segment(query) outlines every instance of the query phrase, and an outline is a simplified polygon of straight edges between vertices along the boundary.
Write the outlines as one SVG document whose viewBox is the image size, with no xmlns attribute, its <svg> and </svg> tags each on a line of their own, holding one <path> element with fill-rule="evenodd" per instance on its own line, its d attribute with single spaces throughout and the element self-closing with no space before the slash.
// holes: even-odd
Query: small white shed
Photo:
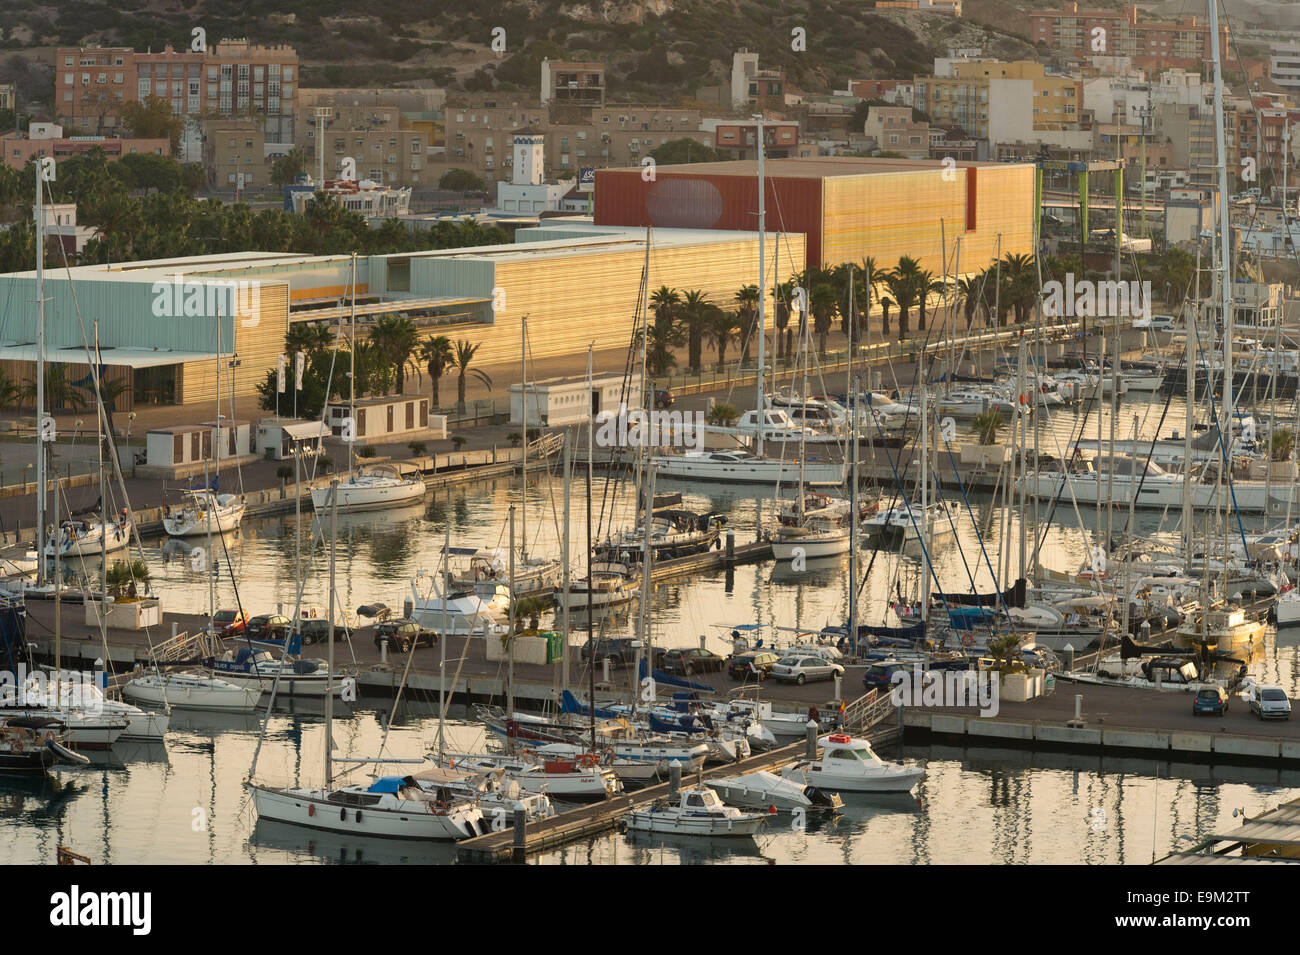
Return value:
<svg viewBox="0 0 1300 955">
<path fill-rule="evenodd" d="M 256 435 L 256 453 L 273 460 L 292 459 L 295 448 L 301 448 L 303 453 L 312 454 L 316 452 L 318 440 L 330 435 L 330 428 L 322 422 L 299 419 L 272 419 L 260 420 Z"/>
<path fill-rule="evenodd" d="M 623 375 L 597 375 L 589 383 L 586 375 L 543 379 L 527 382 L 527 426 L 556 427 L 586 422 L 591 415 L 607 411 L 617 412 L 622 403 L 630 409 L 640 406 L 640 375 L 635 373 L 626 385 Z M 511 424 L 520 425 L 524 423 L 522 384 L 509 385 Z"/>
<path fill-rule="evenodd" d="M 430 416 L 428 397 L 398 395 L 370 398 L 356 401 L 354 434 L 357 443 L 381 443 L 401 440 L 418 435 L 439 438 L 446 438 L 446 416 Z M 334 436 L 343 438 L 346 419 L 352 414 L 349 402 L 333 402 L 326 406 L 326 419 Z"/>
<path fill-rule="evenodd" d="M 212 428 L 207 425 L 182 425 L 148 430 L 146 436 L 146 466 L 172 468 L 198 463 L 212 459 Z"/>
</svg>

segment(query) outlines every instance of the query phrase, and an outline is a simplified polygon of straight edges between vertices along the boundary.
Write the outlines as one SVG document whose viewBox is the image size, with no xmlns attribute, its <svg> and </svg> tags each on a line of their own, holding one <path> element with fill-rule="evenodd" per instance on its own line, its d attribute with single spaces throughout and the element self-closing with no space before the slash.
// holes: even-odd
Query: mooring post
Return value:
<svg viewBox="0 0 1300 955">
<path fill-rule="evenodd" d="M 725 562 L 729 565 L 735 562 L 735 537 L 734 530 L 728 529 L 725 536 Z"/>
<path fill-rule="evenodd" d="M 518 807 L 514 810 L 513 829 L 513 854 L 516 861 L 523 861 L 526 855 L 526 813 L 524 808 Z"/>
<path fill-rule="evenodd" d="M 819 725 L 815 720 L 809 719 L 806 725 L 806 758 L 812 760 L 816 758 L 817 734 L 819 729 Z"/>
<path fill-rule="evenodd" d="M 675 796 L 679 790 L 681 785 L 682 767 L 680 761 L 674 760 L 669 763 L 669 796 Z"/>
<path fill-rule="evenodd" d="M 1075 707 L 1074 720 L 1081 720 L 1083 694 L 1075 694 Z"/>
<path fill-rule="evenodd" d="M 380 664 L 386 666 L 388 662 L 387 657 L 388 655 L 389 637 L 387 633 L 380 635 L 379 641 L 381 654 Z"/>
</svg>

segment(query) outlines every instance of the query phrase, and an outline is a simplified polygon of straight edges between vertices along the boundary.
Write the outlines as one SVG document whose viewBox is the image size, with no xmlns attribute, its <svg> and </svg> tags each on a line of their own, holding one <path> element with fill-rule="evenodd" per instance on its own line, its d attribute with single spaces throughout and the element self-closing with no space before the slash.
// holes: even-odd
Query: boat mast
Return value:
<svg viewBox="0 0 1300 955">
<path fill-rule="evenodd" d="M 35 183 L 36 187 L 35 211 L 37 327 L 36 402 L 37 442 L 36 471 L 37 496 L 36 539 L 38 586 L 44 586 L 46 579 L 44 544 L 46 501 L 46 446 L 44 426 L 45 404 L 44 362 L 45 358 L 45 309 L 43 257 L 44 227 L 42 157 L 37 155 Z M 58 557 L 58 539 L 56 535 L 55 552 Z"/>
<path fill-rule="evenodd" d="M 509 530 L 510 540 L 508 577 L 510 594 L 509 615 L 507 684 L 507 721 L 514 721 L 514 646 L 516 631 L 517 610 L 515 592 L 515 508 L 513 504 L 509 510 Z M 444 605 L 446 601 L 446 595 L 444 595 Z"/>
<path fill-rule="evenodd" d="M 856 544 L 858 533 L 858 464 L 859 419 L 858 412 L 860 398 L 858 383 L 853 370 L 854 334 L 857 319 L 853 267 L 849 265 L 849 372 L 847 382 L 850 414 L 849 441 L 849 473 L 850 495 L 849 532 L 849 558 L 848 635 L 855 657 L 857 653 L 857 573 Z"/>
<path fill-rule="evenodd" d="M 1209 0 L 1209 24 L 1212 41 L 1213 87 L 1219 199 L 1219 263 L 1223 334 L 1223 348 L 1224 382 L 1223 391 L 1224 427 L 1231 433 L 1234 406 L 1232 349 L 1233 327 L 1232 279 L 1230 260 L 1231 234 L 1224 126 L 1223 87 L 1217 0 Z M 1227 447 L 1225 442 L 1225 461 L 1227 461 Z M 1283 215 L 1285 222 L 1285 196 Z M 1224 441 L 1221 430 L 1220 439 Z"/>
<path fill-rule="evenodd" d="M 930 574 L 925 566 L 932 563 L 930 548 L 929 493 L 929 462 L 928 397 L 924 369 L 920 368 L 920 380 L 921 446 L 922 444 L 920 477 L 921 491 L 921 525 L 920 529 L 922 549 L 921 586 L 921 618 L 923 623 L 928 620 L 928 609 L 930 586 Z"/>
<path fill-rule="evenodd" d="M 521 401 L 523 428 L 523 439 L 521 509 L 521 535 L 520 556 L 526 563 L 527 557 L 527 544 L 526 503 L 528 488 L 528 456 L 529 432 L 527 365 L 527 315 L 521 318 Z M 512 579 L 511 586 L 511 597 L 513 605 L 514 593 L 514 584 Z"/>
<path fill-rule="evenodd" d="M 573 449 L 572 432 L 567 430 L 564 434 L 563 526 L 562 545 L 561 629 L 563 636 L 561 652 L 561 691 L 569 691 L 569 661 L 568 656 L 571 625 L 570 619 L 571 580 L 570 559 L 570 537 L 572 465 Z"/>
<path fill-rule="evenodd" d="M 446 691 L 445 682 L 446 646 L 449 632 L 448 625 L 448 600 L 450 592 L 449 558 L 450 554 L 450 517 L 447 518 L 444 529 L 442 600 L 442 633 L 440 641 L 439 691 L 438 755 L 441 766 L 445 750 L 444 743 L 445 735 L 444 726 L 446 705 L 445 698 Z"/>
<path fill-rule="evenodd" d="M 586 487 L 586 553 L 587 575 L 587 621 L 589 653 L 589 700 L 591 752 L 596 752 L 595 697 L 595 678 L 596 646 L 594 634 L 593 599 L 594 580 L 592 554 L 592 475 L 594 452 L 594 411 L 592 407 L 593 345 L 589 344 L 587 370 L 588 393 L 587 464 L 585 479 Z"/>
<path fill-rule="evenodd" d="M 1190 568 L 1193 554 L 1193 523 L 1191 481 L 1194 467 L 1192 438 L 1197 375 L 1196 350 L 1195 344 L 1199 329 L 1199 321 L 1201 310 L 1200 291 L 1201 249 L 1199 241 L 1197 246 L 1194 308 L 1188 312 L 1186 302 L 1183 307 L 1186 316 L 1184 353 L 1186 390 L 1184 450 L 1183 499 L 1182 515 L 1185 565 Z"/>
<path fill-rule="evenodd" d="M 334 635 L 337 523 L 338 504 L 337 497 L 339 483 L 336 477 L 331 481 L 330 502 L 330 548 L 329 571 L 329 596 L 328 603 L 329 625 L 327 647 L 327 672 L 326 691 L 324 703 L 324 794 L 328 795 L 332 780 L 332 734 L 333 700 L 332 680 L 334 665 Z"/>
<path fill-rule="evenodd" d="M 635 720 L 639 701 L 641 663 L 643 650 L 647 660 L 653 660 L 649 639 L 649 621 L 648 612 L 653 570 L 652 565 L 653 555 L 652 534 L 653 501 L 655 490 L 655 472 L 653 459 L 646 461 L 647 478 L 646 505 L 644 518 L 644 551 L 642 565 L 642 578 L 639 608 L 639 643 L 635 655 L 635 687 L 632 697 L 632 715 Z"/>
<path fill-rule="evenodd" d="M 356 253 L 352 253 L 351 282 L 351 339 L 349 352 L 350 360 L 349 381 L 350 387 L 349 414 L 353 429 L 353 440 L 348 443 L 348 470 L 351 478 L 354 466 L 356 415 L 355 361 L 356 345 Z"/>
<path fill-rule="evenodd" d="M 764 454 L 765 407 L 764 390 L 765 380 L 765 301 L 767 292 L 765 285 L 765 194 L 764 171 L 764 118 L 761 112 L 754 117 L 757 124 L 758 223 L 759 273 L 758 356 L 756 410 L 758 421 L 757 453 L 760 457 Z M 779 239 L 777 248 L 779 253 Z"/>
</svg>

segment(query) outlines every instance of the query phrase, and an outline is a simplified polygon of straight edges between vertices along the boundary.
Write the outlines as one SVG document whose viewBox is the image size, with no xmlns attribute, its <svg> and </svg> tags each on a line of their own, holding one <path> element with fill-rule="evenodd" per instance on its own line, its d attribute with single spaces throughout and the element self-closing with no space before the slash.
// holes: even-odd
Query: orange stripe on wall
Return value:
<svg viewBox="0 0 1300 955">
<path fill-rule="evenodd" d="M 967 177 L 966 201 L 966 217 L 965 228 L 967 232 L 975 231 L 977 227 L 977 198 L 978 194 L 977 183 L 977 177 L 978 167 L 968 166 L 966 170 Z"/>
<path fill-rule="evenodd" d="M 296 289 L 291 291 L 290 300 L 295 301 L 307 299 L 350 297 L 351 293 L 350 285 L 345 284 L 337 286 L 322 286 Z M 357 282 L 357 296 L 363 296 L 368 294 L 368 283 Z"/>
</svg>

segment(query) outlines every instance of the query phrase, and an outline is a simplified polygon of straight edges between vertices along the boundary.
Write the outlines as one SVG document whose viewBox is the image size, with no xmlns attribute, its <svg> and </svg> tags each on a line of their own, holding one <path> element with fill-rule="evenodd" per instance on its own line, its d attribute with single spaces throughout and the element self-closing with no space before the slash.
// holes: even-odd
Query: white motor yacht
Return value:
<svg viewBox="0 0 1300 955">
<path fill-rule="evenodd" d="M 909 792 L 925 774 L 924 766 L 884 762 L 874 752 L 868 741 L 845 734 L 831 734 L 818 740 L 823 752 L 819 760 L 802 760 L 781 770 L 784 778 L 828 792 L 853 792 L 857 793 L 878 792 Z"/>
</svg>

